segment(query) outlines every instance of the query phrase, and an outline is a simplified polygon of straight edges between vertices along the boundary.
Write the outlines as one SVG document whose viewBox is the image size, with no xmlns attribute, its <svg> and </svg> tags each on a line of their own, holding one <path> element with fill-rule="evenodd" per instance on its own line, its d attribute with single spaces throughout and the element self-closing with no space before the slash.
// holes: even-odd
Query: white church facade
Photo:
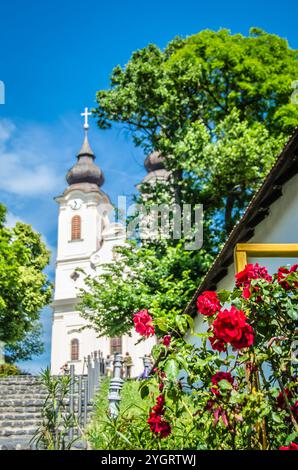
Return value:
<svg viewBox="0 0 298 470">
<path fill-rule="evenodd" d="M 75 164 L 68 172 L 66 178 L 68 185 L 63 194 L 55 198 L 59 206 L 58 235 L 54 298 L 53 303 L 51 361 L 51 374 L 59 374 L 63 365 L 74 365 L 76 374 L 86 373 L 86 357 L 99 350 L 105 358 L 119 351 L 124 356 L 129 353 L 133 361 L 132 376 L 137 376 L 143 372 L 143 357 L 150 354 L 152 347 L 156 341 L 154 337 L 138 343 L 139 335 L 132 330 L 131 336 L 127 335 L 118 338 L 98 337 L 98 333 L 93 329 L 85 328 L 86 322 L 76 309 L 78 298 L 79 289 L 84 287 L 84 274 L 75 270 L 80 267 L 87 275 L 95 276 L 100 273 L 104 263 L 114 262 L 114 247 L 125 243 L 125 232 L 122 225 L 110 222 L 109 214 L 112 210 L 112 205 L 109 198 L 101 189 L 104 179 L 101 169 L 94 163 L 95 157 L 88 141 L 88 112 L 86 108 L 84 115 L 85 119 L 85 138 Z"/>
</svg>

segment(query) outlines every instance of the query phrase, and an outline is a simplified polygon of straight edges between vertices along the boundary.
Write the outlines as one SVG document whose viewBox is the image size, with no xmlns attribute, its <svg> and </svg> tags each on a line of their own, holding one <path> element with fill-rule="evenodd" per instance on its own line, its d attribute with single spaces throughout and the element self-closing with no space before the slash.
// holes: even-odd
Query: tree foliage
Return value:
<svg viewBox="0 0 298 470">
<path fill-rule="evenodd" d="M 195 258 L 190 258 L 188 253 L 180 243 L 174 247 L 154 247 L 146 246 L 138 247 L 137 243 L 133 242 L 118 249 L 120 256 L 118 262 L 106 266 L 103 273 L 96 278 L 89 276 L 85 279 L 87 288 L 83 292 L 80 308 L 82 316 L 87 319 L 97 331 L 99 335 L 116 336 L 128 333 L 133 327 L 132 312 L 145 307 L 150 303 L 152 311 L 159 317 L 167 316 L 173 318 L 180 313 L 196 286 L 197 279 L 206 269 L 205 263 L 208 267 L 208 255 L 201 253 Z"/>
<path fill-rule="evenodd" d="M 223 232 L 229 231 L 253 191 L 268 171 L 281 144 L 280 135 L 287 135 L 298 125 L 298 109 L 290 100 L 292 85 L 298 74 L 297 51 L 290 49 L 286 40 L 253 27 L 248 38 L 238 34 L 232 36 L 226 28 L 217 32 L 206 30 L 185 39 L 177 38 L 170 42 L 164 51 L 152 44 L 134 53 L 125 67 L 117 66 L 111 75 L 111 89 L 97 92 L 98 106 L 95 110 L 99 128 L 109 128 L 113 122 L 125 124 L 131 131 L 135 143 L 147 151 L 160 150 L 166 159 L 166 165 L 173 173 L 174 184 L 180 188 L 181 202 L 191 202 L 199 200 L 215 209 L 228 206 Z M 268 144 L 262 147 L 267 137 Z M 264 151 L 259 156 L 260 146 Z M 209 185 L 204 184 L 206 178 Z M 239 149 L 237 143 L 240 138 Z"/>
<path fill-rule="evenodd" d="M 182 240 L 148 241 L 131 249 L 121 248 L 118 261 L 95 280 L 88 278 L 88 292 L 82 295 L 82 310 L 85 317 L 101 331 L 111 335 L 127 332 L 132 322 L 132 313 L 149 305 L 162 317 L 173 316 L 183 309 L 195 288 L 200 282 L 226 237 L 269 171 L 284 143 L 298 122 L 298 108 L 290 102 L 293 81 L 298 75 L 297 51 L 290 49 L 286 40 L 253 27 L 247 38 L 239 34 L 233 35 L 224 29 L 217 32 L 206 30 L 185 39 L 177 38 L 170 42 L 164 51 L 152 44 L 133 53 L 125 67 L 117 66 L 112 72 L 110 89 L 97 92 L 97 107 L 94 111 L 100 128 L 107 129 L 115 122 L 127 126 L 131 132 L 134 142 L 148 152 L 154 150 L 160 151 L 164 158 L 166 169 L 171 172 L 171 178 L 163 185 L 142 185 L 135 202 L 148 207 L 161 202 L 184 204 L 204 204 L 204 242 L 201 251 L 185 251 Z M 173 258 L 181 260 L 179 270 Z"/>
<path fill-rule="evenodd" d="M 6 210 L 4 206 L 0 204 L 0 340 L 6 342 L 6 352 L 11 360 L 30 358 L 32 354 L 41 353 L 42 345 L 39 339 L 40 331 L 39 317 L 41 308 L 50 301 L 52 289 L 47 276 L 43 272 L 49 261 L 50 254 L 38 233 L 34 232 L 30 225 L 18 222 L 12 229 L 5 226 L 5 218 Z"/>
</svg>

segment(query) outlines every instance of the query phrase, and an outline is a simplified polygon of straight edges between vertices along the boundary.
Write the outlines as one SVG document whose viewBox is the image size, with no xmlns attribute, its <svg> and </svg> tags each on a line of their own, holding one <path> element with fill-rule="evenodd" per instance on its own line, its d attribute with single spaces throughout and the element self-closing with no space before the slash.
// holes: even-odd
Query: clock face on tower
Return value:
<svg viewBox="0 0 298 470">
<path fill-rule="evenodd" d="M 74 210 L 76 210 L 80 208 L 81 207 L 81 203 L 82 203 L 80 199 L 73 199 L 70 203 L 70 207 Z"/>
</svg>

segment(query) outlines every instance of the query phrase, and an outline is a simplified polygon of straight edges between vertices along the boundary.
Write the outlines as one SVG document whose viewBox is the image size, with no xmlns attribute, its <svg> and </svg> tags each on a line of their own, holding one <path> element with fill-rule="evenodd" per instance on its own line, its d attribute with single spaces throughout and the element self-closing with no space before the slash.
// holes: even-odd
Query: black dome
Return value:
<svg viewBox="0 0 298 470">
<path fill-rule="evenodd" d="M 146 169 L 148 172 L 155 171 L 160 169 L 164 169 L 164 160 L 160 153 L 161 152 L 154 151 L 154 152 L 147 156 L 144 162 L 144 165 Z"/>
<path fill-rule="evenodd" d="M 101 170 L 94 162 L 95 156 L 92 151 L 89 144 L 88 139 L 86 134 L 85 136 L 84 143 L 77 157 L 78 159 L 77 163 L 69 170 L 66 176 L 67 183 L 70 185 L 81 183 L 91 183 L 101 187 L 104 182 L 104 178 L 103 174 Z"/>
</svg>

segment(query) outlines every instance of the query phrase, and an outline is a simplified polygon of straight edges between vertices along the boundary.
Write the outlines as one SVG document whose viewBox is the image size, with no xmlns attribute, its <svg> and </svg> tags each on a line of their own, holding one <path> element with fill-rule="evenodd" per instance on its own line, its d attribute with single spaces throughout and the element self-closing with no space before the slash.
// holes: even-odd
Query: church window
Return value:
<svg viewBox="0 0 298 470">
<path fill-rule="evenodd" d="M 122 338 L 120 337 L 113 337 L 115 338 L 111 338 L 110 343 L 110 350 L 112 355 L 118 353 L 122 354 Z"/>
<path fill-rule="evenodd" d="M 77 339 L 72 339 L 71 342 L 71 359 L 72 361 L 76 361 L 79 360 L 79 340 Z"/>
<path fill-rule="evenodd" d="M 72 216 L 71 225 L 71 240 L 80 240 L 81 238 L 81 217 L 77 215 L 76 214 L 73 218 Z"/>
</svg>

